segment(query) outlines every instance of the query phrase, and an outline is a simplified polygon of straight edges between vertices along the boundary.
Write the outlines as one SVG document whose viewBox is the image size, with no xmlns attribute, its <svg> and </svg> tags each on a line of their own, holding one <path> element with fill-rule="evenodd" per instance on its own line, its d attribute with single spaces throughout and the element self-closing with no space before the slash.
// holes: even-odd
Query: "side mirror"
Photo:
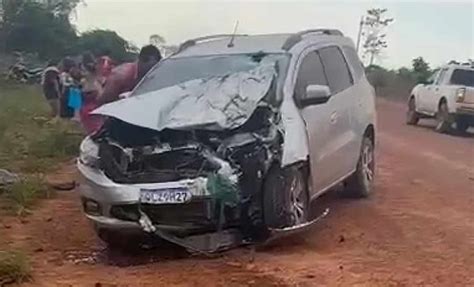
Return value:
<svg viewBox="0 0 474 287">
<path fill-rule="evenodd" d="M 308 85 L 306 88 L 306 92 L 301 98 L 299 101 L 300 106 L 303 107 L 312 105 L 316 105 L 326 103 L 329 99 L 331 95 L 330 89 L 328 86 L 322 85 Z"/>
<path fill-rule="evenodd" d="M 427 80 L 419 82 L 424 85 L 429 85 L 433 84 L 434 81 L 430 80 Z"/>
</svg>

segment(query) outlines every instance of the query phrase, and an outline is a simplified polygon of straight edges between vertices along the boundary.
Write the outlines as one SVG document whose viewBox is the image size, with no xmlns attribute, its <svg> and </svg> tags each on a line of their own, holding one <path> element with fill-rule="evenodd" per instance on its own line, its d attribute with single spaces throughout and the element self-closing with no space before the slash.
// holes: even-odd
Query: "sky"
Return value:
<svg viewBox="0 0 474 287">
<path fill-rule="evenodd" d="M 356 40 L 361 16 L 370 8 L 387 8 L 386 16 L 396 19 L 386 30 L 388 46 L 375 63 L 391 68 L 410 66 L 412 59 L 421 56 L 434 67 L 452 60 L 463 61 L 474 58 L 474 1 L 354 1 L 344 0 L 328 1 L 251 1 L 247 0 L 235 1 L 223 0 L 219 1 L 191 0 L 186 1 L 136 0 L 85 0 L 86 4 L 78 7 L 74 22 L 80 32 L 96 29 L 108 29 L 116 31 L 121 36 L 139 46 L 147 44 L 151 34 L 158 34 L 164 37 L 169 44 L 178 44 L 187 39 L 212 34 L 231 33 L 237 20 L 239 22 L 238 33 L 256 34 L 271 33 L 295 32 L 307 29 L 324 27 L 340 29 L 344 34 Z"/>
</svg>

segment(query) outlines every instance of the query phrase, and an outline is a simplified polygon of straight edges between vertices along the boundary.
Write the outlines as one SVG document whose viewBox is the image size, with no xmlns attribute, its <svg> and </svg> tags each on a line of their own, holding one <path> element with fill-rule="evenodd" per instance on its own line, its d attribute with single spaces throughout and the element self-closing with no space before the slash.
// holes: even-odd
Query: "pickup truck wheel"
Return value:
<svg viewBox="0 0 474 287">
<path fill-rule="evenodd" d="M 462 118 L 460 118 L 456 120 L 456 128 L 459 132 L 464 133 L 466 132 L 469 127 L 469 125 L 468 121 Z"/>
<path fill-rule="evenodd" d="M 446 102 L 442 102 L 439 107 L 436 116 L 437 124 L 435 128 L 436 131 L 440 133 L 446 133 L 450 131 L 452 124 L 452 122 L 449 114 L 448 107 Z"/>
<path fill-rule="evenodd" d="M 349 177 L 345 184 L 344 192 L 347 196 L 355 198 L 365 198 L 369 196 L 372 192 L 374 187 L 375 171 L 375 159 L 374 146 L 372 140 L 368 137 L 364 137 L 362 145 L 360 155 L 358 163 L 357 168 L 354 174 Z"/>
<path fill-rule="evenodd" d="M 282 228 L 301 224 L 307 222 L 309 215 L 309 199 L 306 182 L 307 178 L 304 168 L 294 166 L 282 169 L 279 165 L 274 165 L 267 174 L 264 184 L 264 197 L 263 204 L 265 225 L 270 228 Z"/>
<path fill-rule="evenodd" d="M 408 105 L 408 109 L 406 117 L 406 124 L 411 125 L 416 125 L 419 121 L 419 115 L 416 111 L 416 106 L 415 99 L 413 96 L 409 101 Z"/>
</svg>

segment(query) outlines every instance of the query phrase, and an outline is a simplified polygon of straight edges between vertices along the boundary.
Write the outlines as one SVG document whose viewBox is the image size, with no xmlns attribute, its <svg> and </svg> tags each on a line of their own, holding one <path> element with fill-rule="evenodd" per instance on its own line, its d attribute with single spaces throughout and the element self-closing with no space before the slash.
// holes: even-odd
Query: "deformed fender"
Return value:
<svg viewBox="0 0 474 287">
<path fill-rule="evenodd" d="M 281 166 L 285 167 L 298 162 L 308 160 L 309 152 L 306 128 L 304 121 L 292 98 L 285 97 L 281 106 L 281 111 L 284 133 L 284 139 Z"/>
</svg>

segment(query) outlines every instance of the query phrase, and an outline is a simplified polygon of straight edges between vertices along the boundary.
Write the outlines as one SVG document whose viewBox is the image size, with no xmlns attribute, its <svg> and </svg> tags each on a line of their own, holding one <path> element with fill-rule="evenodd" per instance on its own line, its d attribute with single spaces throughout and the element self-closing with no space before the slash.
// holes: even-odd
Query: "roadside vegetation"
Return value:
<svg viewBox="0 0 474 287">
<path fill-rule="evenodd" d="M 416 84 L 425 82 L 430 76 L 433 71 L 432 70 L 429 65 L 421 56 L 412 60 L 412 67 L 409 68 L 405 67 L 390 70 L 377 65 L 368 66 L 366 69 L 367 78 L 374 88 L 377 96 L 385 98 L 390 100 L 403 101 L 407 100 L 412 89 Z"/>
<path fill-rule="evenodd" d="M 0 168 L 5 169 L 19 175 L 21 180 L 11 185 L 0 189 L 0 205 L 3 210 L 13 211 L 18 214 L 23 215 L 38 198 L 50 197 L 50 193 L 44 181 L 44 176 L 57 168 L 58 164 L 76 155 L 82 135 L 76 124 L 70 121 L 52 120 L 48 115 L 48 107 L 42 96 L 38 87 L 0 83 L 0 138 Z"/>
<path fill-rule="evenodd" d="M 9 220 L 10 216 L 25 216 L 29 214 L 33 206 L 39 199 L 50 198 L 52 193 L 45 180 L 46 174 L 53 172 L 59 164 L 75 156 L 77 152 L 82 135 L 75 123 L 61 120 L 50 120 L 48 107 L 38 87 L 34 86 L 17 85 L 0 82 L 0 169 L 7 170 L 17 176 L 18 180 L 11 184 L 0 185 L 0 219 Z M 18 283 L 28 279 L 30 270 L 27 256 L 22 252 L 14 249 L 0 240 L 0 286 L 14 282 Z"/>
<path fill-rule="evenodd" d="M 4 286 L 8 284 L 16 282 L 20 283 L 28 279 L 29 279 L 30 269 L 29 263 L 26 255 L 21 252 L 17 251 L 0 251 L 0 286 Z"/>
</svg>

